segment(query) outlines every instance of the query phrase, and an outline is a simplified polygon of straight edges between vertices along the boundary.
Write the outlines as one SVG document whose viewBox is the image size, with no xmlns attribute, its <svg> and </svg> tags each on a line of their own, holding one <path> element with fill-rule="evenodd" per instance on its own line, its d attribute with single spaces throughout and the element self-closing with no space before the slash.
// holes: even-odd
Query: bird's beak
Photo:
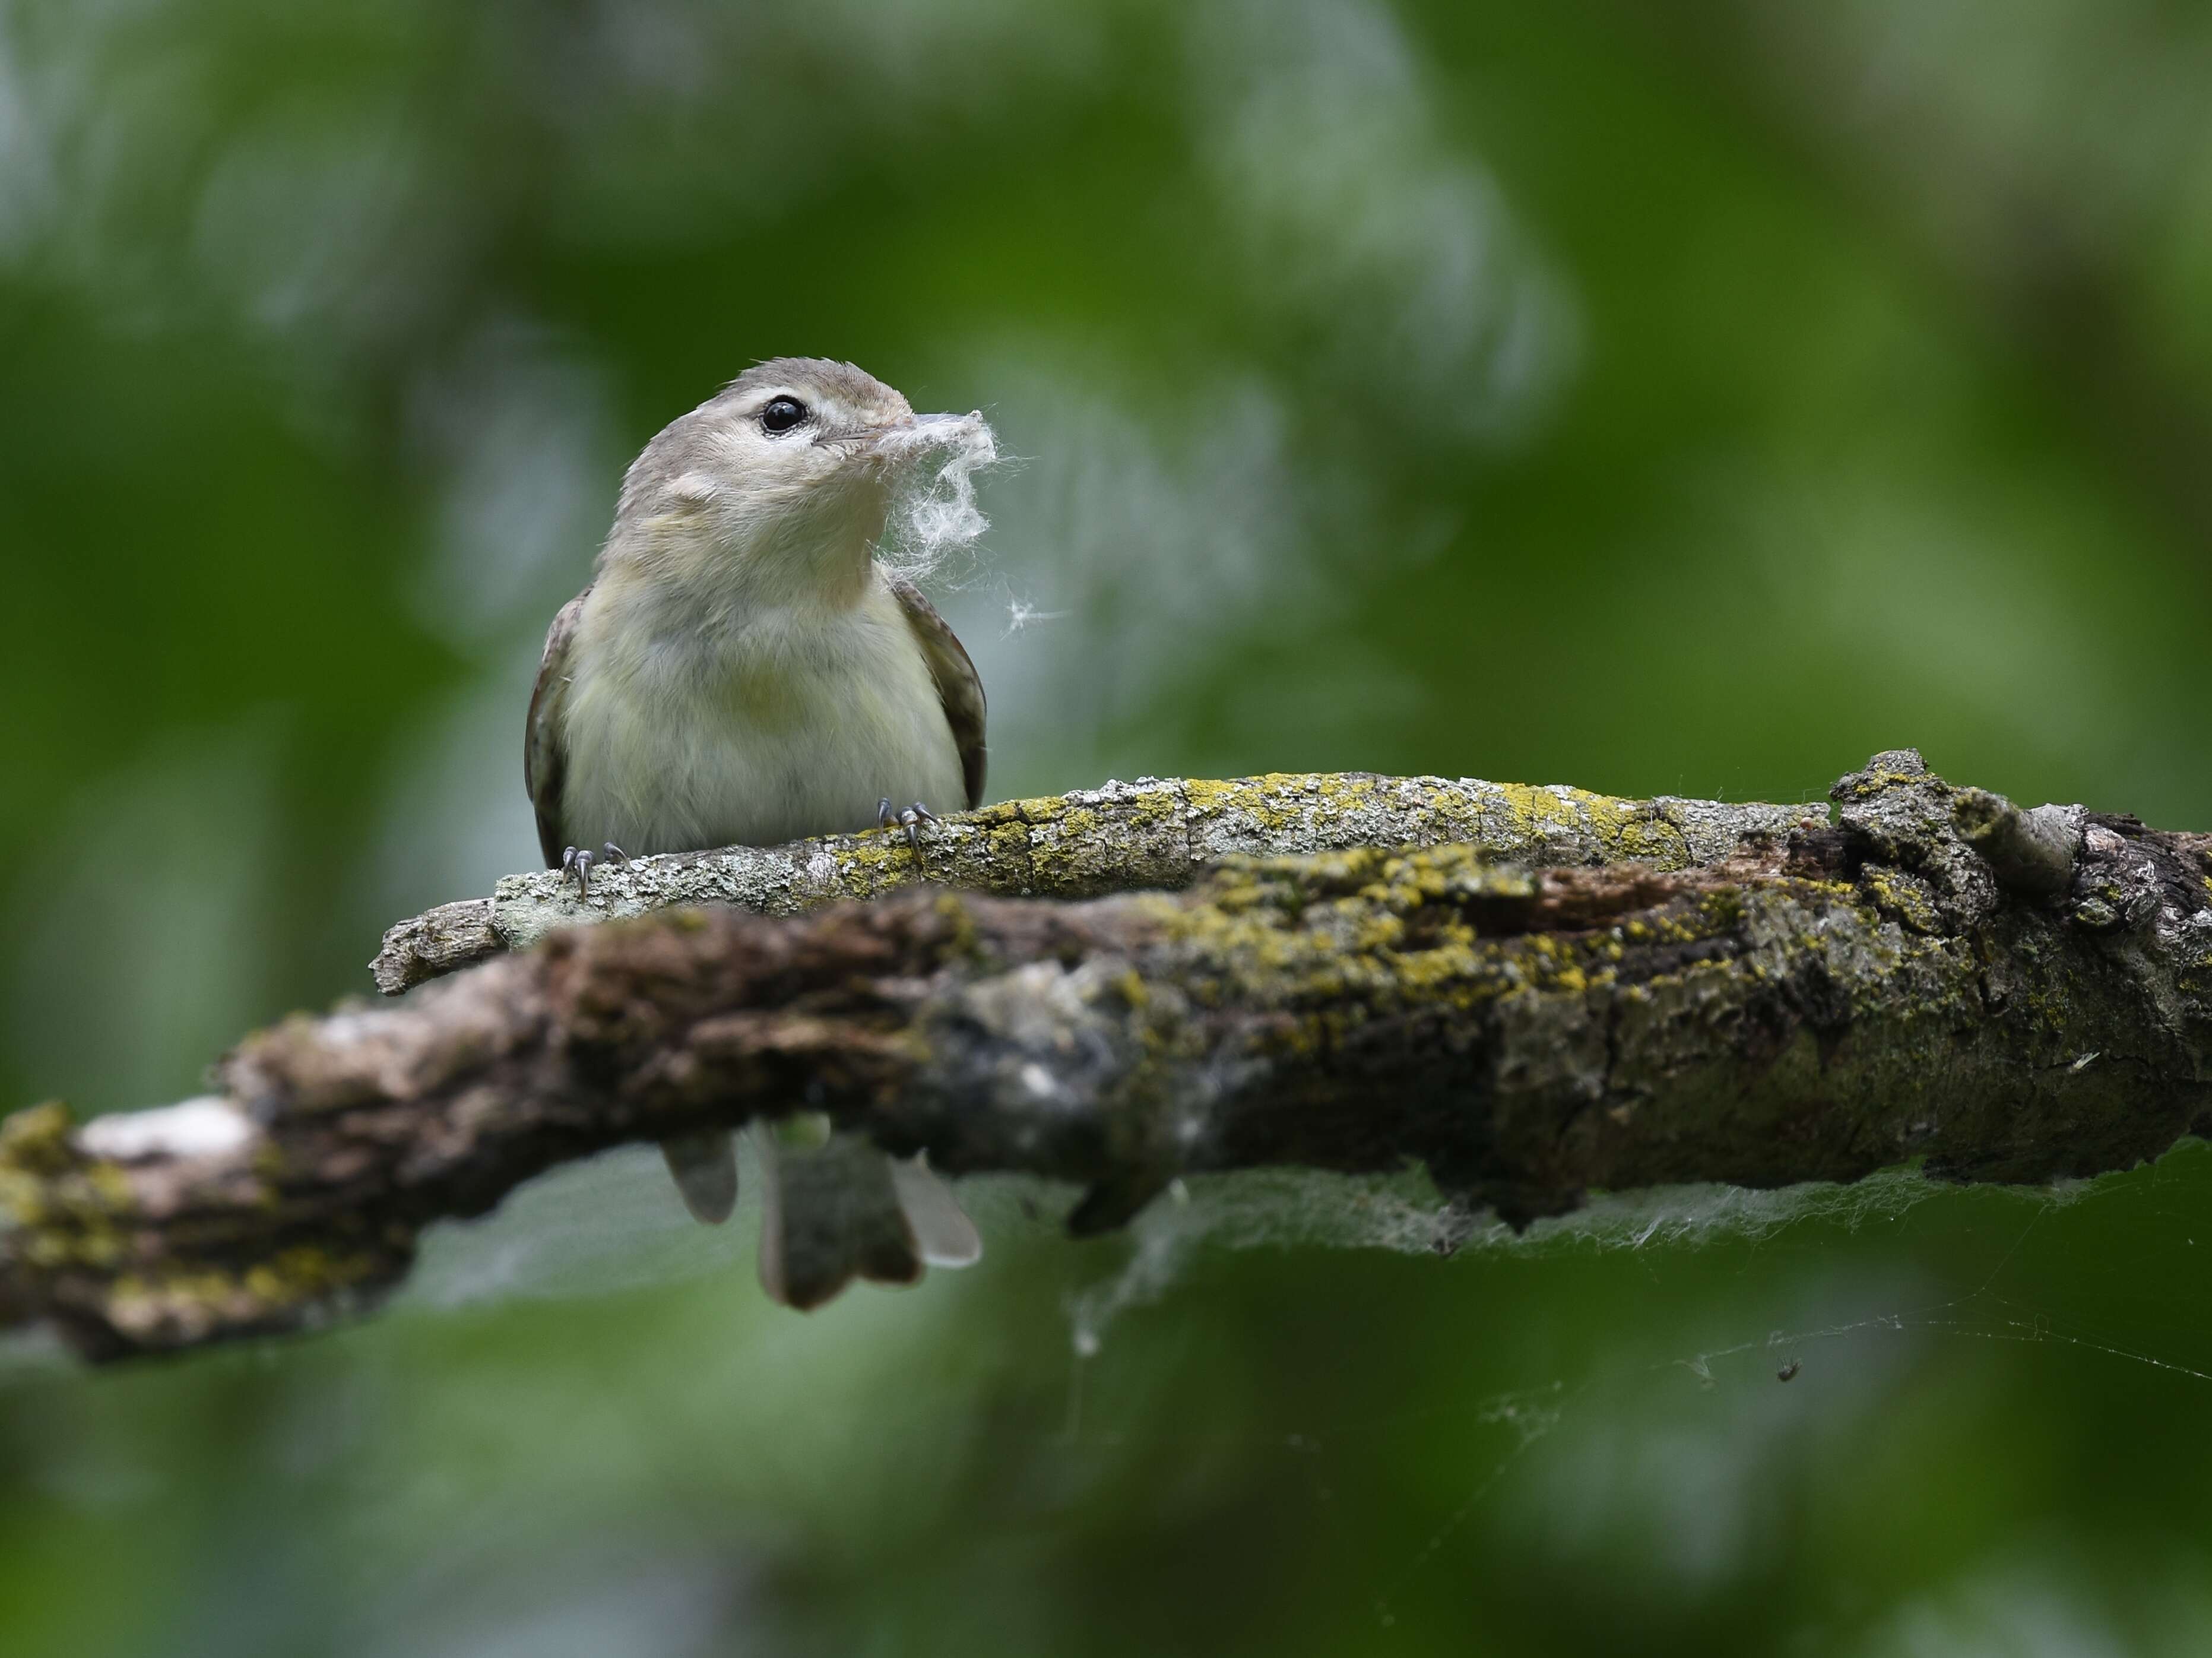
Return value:
<svg viewBox="0 0 2212 1658">
<path fill-rule="evenodd" d="M 995 447 L 980 411 L 966 415 L 939 413 L 908 416 L 865 427 L 817 435 L 815 442 L 838 444 L 844 454 L 888 465 L 939 453 L 966 456 L 970 466 L 995 460 Z"/>
<path fill-rule="evenodd" d="M 888 422 L 818 433 L 812 441 L 817 445 L 834 445 L 855 456 L 884 457 L 902 453 L 910 442 L 919 424 L 915 417 L 907 416 Z"/>
</svg>

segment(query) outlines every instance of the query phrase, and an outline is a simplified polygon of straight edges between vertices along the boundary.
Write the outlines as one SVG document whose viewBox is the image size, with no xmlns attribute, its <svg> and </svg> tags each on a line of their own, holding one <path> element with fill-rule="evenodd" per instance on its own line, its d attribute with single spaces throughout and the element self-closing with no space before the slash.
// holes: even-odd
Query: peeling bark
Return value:
<svg viewBox="0 0 2212 1658">
<path fill-rule="evenodd" d="M 1017 1170 L 1081 1184 L 1078 1231 L 1118 1226 L 1178 1173 L 1286 1163 L 1360 1173 L 1422 1160 L 1443 1191 L 1517 1222 L 1573 1207 L 1589 1187 L 1850 1179 L 1912 1157 L 1954 1179 L 2031 1181 L 2123 1167 L 2162 1151 L 2207 1116 L 2212 841 L 2081 811 L 2034 819 L 2016 856 L 2008 802 L 1954 789 L 1899 750 L 1836 785 L 1839 809 L 1621 802 L 1566 792 L 1364 777 L 1146 784 L 989 810 L 950 824 L 930 865 L 994 891 L 912 884 L 870 903 L 818 903 L 843 882 L 897 885 L 912 855 L 884 837 L 640 864 L 594 890 L 595 910 L 641 911 L 760 875 L 739 896 L 790 915 L 688 906 L 548 935 L 391 1008 L 295 1019 L 250 1038 L 222 1063 L 210 1099 L 73 1129 L 58 1106 L 20 1112 L 0 1126 L 0 1315 L 49 1320 L 100 1357 L 294 1327 L 368 1301 L 403 1277 L 424 1224 L 484 1211 L 532 1173 L 613 1143 L 737 1123 L 803 1101 L 897 1153 L 924 1148 L 942 1171 Z M 562 898 L 532 876 L 503 883 L 483 930 L 512 944 Z M 423 963 L 476 926 L 432 912 L 402 950 Z M 1290 856 L 1218 859 L 1253 827 Z M 1074 902 L 1034 893 L 1146 887 Z"/>
</svg>

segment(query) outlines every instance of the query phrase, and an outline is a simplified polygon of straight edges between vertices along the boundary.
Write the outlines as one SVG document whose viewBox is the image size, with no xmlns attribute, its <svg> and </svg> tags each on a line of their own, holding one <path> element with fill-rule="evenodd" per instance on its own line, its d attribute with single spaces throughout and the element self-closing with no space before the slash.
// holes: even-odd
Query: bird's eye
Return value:
<svg viewBox="0 0 2212 1658">
<path fill-rule="evenodd" d="M 787 395 L 775 397 L 769 401 L 761 411 L 760 418 L 763 430 L 769 434 L 782 434 L 802 424 L 808 417 L 807 408 L 797 399 Z"/>
</svg>

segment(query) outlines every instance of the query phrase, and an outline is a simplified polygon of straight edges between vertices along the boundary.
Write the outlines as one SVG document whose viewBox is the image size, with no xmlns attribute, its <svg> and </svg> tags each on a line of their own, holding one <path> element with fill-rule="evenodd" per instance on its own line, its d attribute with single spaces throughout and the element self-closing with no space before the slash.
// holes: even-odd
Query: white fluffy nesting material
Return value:
<svg viewBox="0 0 2212 1658">
<path fill-rule="evenodd" d="M 979 411 L 964 415 L 934 414 L 918 417 L 913 428 L 885 446 L 902 466 L 887 535 L 878 555 L 885 564 L 904 576 L 918 581 L 939 572 L 951 558 L 969 552 L 988 529 L 989 521 L 975 503 L 976 475 L 1000 459 L 993 430 Z"/>
</svg>

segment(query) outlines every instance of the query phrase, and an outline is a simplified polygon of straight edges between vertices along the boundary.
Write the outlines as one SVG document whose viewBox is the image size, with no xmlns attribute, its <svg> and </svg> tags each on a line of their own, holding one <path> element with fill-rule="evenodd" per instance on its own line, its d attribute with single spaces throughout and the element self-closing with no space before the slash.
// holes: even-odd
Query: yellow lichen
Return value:
<svg viewBox="0 0 2212 1658">
<path fill-rule="evenodd" d="M 12 1170 L 33 1174 L 51 1174 L 67 1167 L 76 1158 L 70 1140 L 73 1121 L 67 1106 L 57 1100 L 14 1112 L 0 1120 L 0 1170 Z"/>
<path fill-rule="evenodd" d="M 1931 935 L 1940 930 L 1940 917 L 1929 893 L 1922 884 L 1881 866 L 1869 866 L 1863 874 L 1862 881 L 1878 910 L 1920 935 Z"/>
<path fill-rule="evenodd" d="M 301 1313 L 332 1295 L 374 1280 L 386 1270 L 382 1259 L 368 1253 L 341 1253 L 310 1245 L 295 1245 L 263 1261 L 236 1270 L 199 1265 L 175 1265 L 118 1275 L 108 1288 L 104 1311 L 113 1327 L 141 1339 L 199 1338 L 222 1327 L 293 1323 Z"/>
</svg>

